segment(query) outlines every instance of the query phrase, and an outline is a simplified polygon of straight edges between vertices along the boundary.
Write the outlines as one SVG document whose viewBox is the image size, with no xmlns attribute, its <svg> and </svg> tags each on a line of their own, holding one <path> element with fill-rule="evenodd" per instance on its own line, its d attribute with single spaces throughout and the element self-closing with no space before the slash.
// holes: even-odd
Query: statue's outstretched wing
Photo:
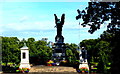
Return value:
<svg viewBox="0 0 120 74">
<path fill-rule="evenodd" d="M 65 14 L 62 14 L 61 21 L 62 26 L 64 24 Z"/>
<path fill-rule="evenodd" d="M 57 14 L 54 14 L 55 18 L 55 23 L 57 24 L 58 19 L 56 15 Z"/>
</svg>

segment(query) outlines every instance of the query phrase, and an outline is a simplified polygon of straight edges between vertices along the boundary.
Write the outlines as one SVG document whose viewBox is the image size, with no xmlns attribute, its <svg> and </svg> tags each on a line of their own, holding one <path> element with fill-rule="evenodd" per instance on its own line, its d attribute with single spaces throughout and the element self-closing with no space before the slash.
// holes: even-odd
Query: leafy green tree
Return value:
<svg viewBox="0 0 120 74">
<path fill-rule="evenodd" d="M 8 63 L 10 62 L 18 64 L 19 62 L 20 64 L 20 48 L 24 46 L 24 42 L 25 44 L 26 42 L 29 49 L 30 54 L 29 52 L 30 56 L 30 63 L 39 64 L 45 64 L 45 62 L 49 60 L 50 58 L 51 60 L 52 53 L 52 49 L 49 47 L 48 47 L 46 42 L 44 41 L 38 40 L 40 41 L 35 41 L 35 39 L 33 38 L 28 38 L 28 40 L 23 39 L 23 40 L 20 41 L 17 37 L 2 37 L 2 55 L 3 53 L 2 58 L 2 62 L 7 64 Z"/>
<path fill-rule="evenodd" d="M 19 48 L 22 48 L 23 47 L 25 42 L 27 41 L 23 38 L 19 43 Z"/>
<path fill-rule="evenodd" d="M 35 42 L 35 39 L 33 38 L 28 38 L 26 42 L 27 45 L 29 49 L 30 61 L 30 63 L 34 63 L 37 56 L 36 52 L 37 53 Z M 25 40 L 22 40 L 23 43 Z"/>
<path fill-rule="evenodd" d="M 110 43 L 112 43 L 113 39 L 115 36 L 115 34 L 113 33 L 109 33 L 108 31 L 104 31 L 103 34 L 100 35 L 100 40 L 102 40 L 106 41 Z"/>
<path fill-rule="evenodd" d="M 110 55 L 114 56 L 112 58 L 113 63 L 112 61 L 111 72 L 112 73 L 117 73 L 115 72 L 119 73 L 119 65 L 118 65 L 120 61 L 119 58 L 120 58 L 119 54 L 120 54 L 119 46 L 120 42 L 120 17 L 119 19 L 120 15 L 119 13 L 120 7 L 120 2 L 89 2 L 88 7 L 85 8 L 87 9 L 80 11 L 81 10 L 77 10 L 79 15 L 77 16 L 76 17 L 77 20 L 81 18 L 82 18 L 84 22 L 81 24 L 84 28 L 86 25 L 90 26 L 90 30 L 87 31 L 91 33 L 91 34 L 97 30 L 100 29 L 101 25 L 103 25 L 105 21 L 110 21 L 110 23 L 108 23 L 107 28 L 107 32 L 112 33 L 115 35 L 113 39 L 112 41 L 111 39 L 111 44 L 112 42 L 111 46 L 115 47 L 112 50 L 112 54 Z"/>
<path fill-rule="evenodd" d="M 72 61 L 73 54 L 71 50 L 72 49 L 66 49 L 66 55 L 69 63 L 73 62 Z"/>
<path fill-rule="evenodd" d="M 88 57 L 88 63 L 93 62 L 98 62 L 98 71 L 101 72 L 107 73 L 107 66 L 109 62 L 110 64 L 111 60 L 111 56 L 110 53 L 111 55 L 111 50 L 110 43 L 109 42 L 104 40 L 104 42 L 100 37 L 99 39 L 95 39 L 83 40 L 84 41 L 80 42 L 80 46 L 83 47 L 85 47 L 87 49 Z"/>
<path fill-rule="evenodd" d="M 2 59 L 3 63 L 6 63 L 6 66 L 8 62 L 19 63 L 20 61 L 20 57 L 19 59 L 20 55 L 19 43 L 19 39 L 16 37 L 2 37 Z"/>
<path fill-rule="evenodd" d="M 77 59 L 78 61 L 79 59 L 79 53 L 77 52 L 78 46 L 75 44 L 70 43 L 72 44 L 70 44 L 66 43 L 66 53 L 67 59 L 70 65 L 70 66 L 74 66 L 74 65 Z"/>
<path fill-rule="evenodd" d="M 10 59 L 9 56 L 10 53 L 9 50 L 10 44 L 8 43 L 9 39 L 10 38 L 4 37 L 2 37 L 2 62 L 6 63 L 6 66 Z"/>
<path fill-rule="evenodd" d="M 118 14 L 119 10 L 120 6 L 119 7 L 119 2 L 102 2 L 104 3 L 98 2 L 89 2 L 88 7 L 85 8 L 87 9 L 80 11 L 79 9 L 77 10 L 79 15 L 77 16 L 76 17 L 77 20 L 81 18 L 82 18 L 84 22 L 81 24 L 84 28 L 86 25 L 90 26 L 90 30 L 88 32 L 92 33 L 98 29 L 100 29 L 100 26 L 103 25 L 104 22 L 109 20 L 110 18 L 111 23 L 109 23 L 107 27 L 108 27 L 108 30 L 114 32 L 119 31 L 119 27 L 120 21 L 119 23 L 120 18 L 119 17 L 120 15 L 118 15 L 119 13 Z"/>
<path fill-rule="evenodd" d="M 97 57 L 98 52 L 98 48 L 96 49 L 95 47 L 96 45 L 99 41 L 99 39 L 87 39 L 89 40 L 84 40 L 81 42 L 80 43 L 80 47 L 85 47 L 85 48 L 87 51 L 88 56 L 88 60 L 89 64 L 91 62 L 98 62 L 97 59 L 98 55 Z"/>
<path fill-rule="evenodd" d="M 78 45 L 77 45 L 73 43 L 69 44 L 66 44 L 67 49 L 71 49 L 72 53 L 74 53 L 74 54 L 77 58 L 78 54 L 78 53 L 76 49 L 78 49 Z"/>
<path fill-rule="evenodd" d="M 36 64 L 46 64 L 46 61 L 50 60 L 52 55 L 52 49 L 51 48 L 47 46 L 47 42 L 41 40 L 37 41 L 36 42 L 34 38 L 30 38 L 27 40 L 27 44 L 30 50 L 30 62 Z"/>
<path fill-rule="evenodd" d="M 111 63 L 111 58 L 110 53 L 111 55 L 111 49 L 109 47 L 110 45 L 111 44 L 105 41 L 101 41 L 97 43 L 95 47 L 97 48 L 99 52 L 98 53 L 98 58 L 99 56 L 98 61 L 98 71 L 103 73 L 107 73 L 107 66 L 110 61 Z"/>
<path fill-rule="evenodd" d="M 71 49 L 66 49 L 66 55 L 68 56 L 72 56 L 73 54 Z"/>
</svg>

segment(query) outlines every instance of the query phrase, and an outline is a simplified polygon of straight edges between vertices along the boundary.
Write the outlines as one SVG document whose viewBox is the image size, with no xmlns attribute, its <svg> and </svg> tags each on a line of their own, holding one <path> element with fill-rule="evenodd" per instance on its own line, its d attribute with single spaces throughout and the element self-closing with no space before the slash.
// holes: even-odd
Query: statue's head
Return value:
<svg viewBox="0 0 120 74">
<path fill-rule="evenodd" d="M 58 18 L 57 23 L 60 23 L 60 19 L 59 20 Z"/>
</svg>

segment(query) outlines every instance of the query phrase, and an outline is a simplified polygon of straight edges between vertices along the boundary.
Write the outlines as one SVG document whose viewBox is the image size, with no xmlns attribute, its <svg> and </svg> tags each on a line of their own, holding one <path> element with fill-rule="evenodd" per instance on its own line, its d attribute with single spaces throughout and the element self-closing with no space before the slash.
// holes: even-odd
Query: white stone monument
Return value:
<svg viewBox="0 0 120 74">
<path fill-rule="evenodd" d="M 19 68 L 31 68 L 29 62 L 29 50 L 27 46 L 26 45 L 25 43 L 24 45 L 21 49 L 21 60 Z"/>
<path fill-rule="evenodd" d="M 80 48 L 79 51 L 80 63 L 79 68 L 85 67 L 88 68 L 89 71 L 89 68 L 87 60 L 87 50 L 84 49 L 84 47 L 82 47 L 82 51 Z"/>
</svg>

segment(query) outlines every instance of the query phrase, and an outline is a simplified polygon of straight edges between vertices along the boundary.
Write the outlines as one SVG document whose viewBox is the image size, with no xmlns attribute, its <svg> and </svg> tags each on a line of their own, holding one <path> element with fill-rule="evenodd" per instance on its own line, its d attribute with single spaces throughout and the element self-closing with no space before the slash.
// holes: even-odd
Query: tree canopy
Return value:
<svg viewBox="0 0 120 74">
<path fill-rule="evenodd" d="M 52 50 L 51 48 L 47 46 L 47 42 L 41 40 L 37 41 L 36 42 L 34 38 L 28 38 L 28 40 L 23 39 L 23 40 L 20 41 L 17 37 L 2 37 L 2 62 L 7 64 L 8 63 L 10 62 L 18 64 L 19 62 L 20 64 L 20 51 L 21 53 L 20 48 L 24 46 L 24 43 L 27 43 L 27 45 L 30 50 L 29 49 L 30 55 L 30 63 L 37 64 L 45 64 L 45 61 L 49 60 L 50 58 L 51 60 Z"/>
<path fill-rule="evenodd" d="M 120 17 L 119 19 L 120 15 L 119 13 L 120 9 L 120 2 L 89 2 L 88 5 L 85 10 L 79 10 L 79 9 L 77 10 L 78 14 L 78 16 L 76 16 L 76 20 L 81 19 L 83 19 L 83 23 L 81 25 L 84 27 L 88 26 L 86 25 L 90 26 L 90 29 L 87 31 L 92 34 L 93 33 L 97 30 L 101 28 L 102 25 L 106 25 L 104 23 L 105 21 L 109 21 L 109 23 L 107 23 L 107 31 L 105 32 L 103 33 L 105 34 L 101 35 L 101 40 L 104 39 L 106 41 L 110 42 L 110 46 L 112 47 L 111 55 L 112 55 L 111 59 L 112 57 L 111 73 L 117 73 L 115 72 L 119 73 L 119 67 L 118 65 L 120 61 L 118 58 L 120 58 L 119 54 L 120 55 L 119 45 L 120 43 Z"/>
<path fill-rule="evenodd" d="M 98 29 L 100 29 L 100 25 L 101 26 L 103 25 L 105 21 L 111 21 L 107 26 L 107 30 L 111 32 L 114 32 L 114 34 L 117 30 L 117 33 L 120 29 L 119 26 L 120 28 L 120 17 L 119 19 L 120 15 L 119 13 L 120 7 L 120 2 L 89 2 L 88 5 L 85 10 L 81 10 L 81 12 L 79 9 L 77 10 L 78 14 L 78 16 L 76 16 L 77 21 L 79 19 L 83 19 L 84 22 L 81 24 L 84 28 L 86 25 L 90 26 L 90 30 L 88 32 L 92 33 Z"/>
</svg>

